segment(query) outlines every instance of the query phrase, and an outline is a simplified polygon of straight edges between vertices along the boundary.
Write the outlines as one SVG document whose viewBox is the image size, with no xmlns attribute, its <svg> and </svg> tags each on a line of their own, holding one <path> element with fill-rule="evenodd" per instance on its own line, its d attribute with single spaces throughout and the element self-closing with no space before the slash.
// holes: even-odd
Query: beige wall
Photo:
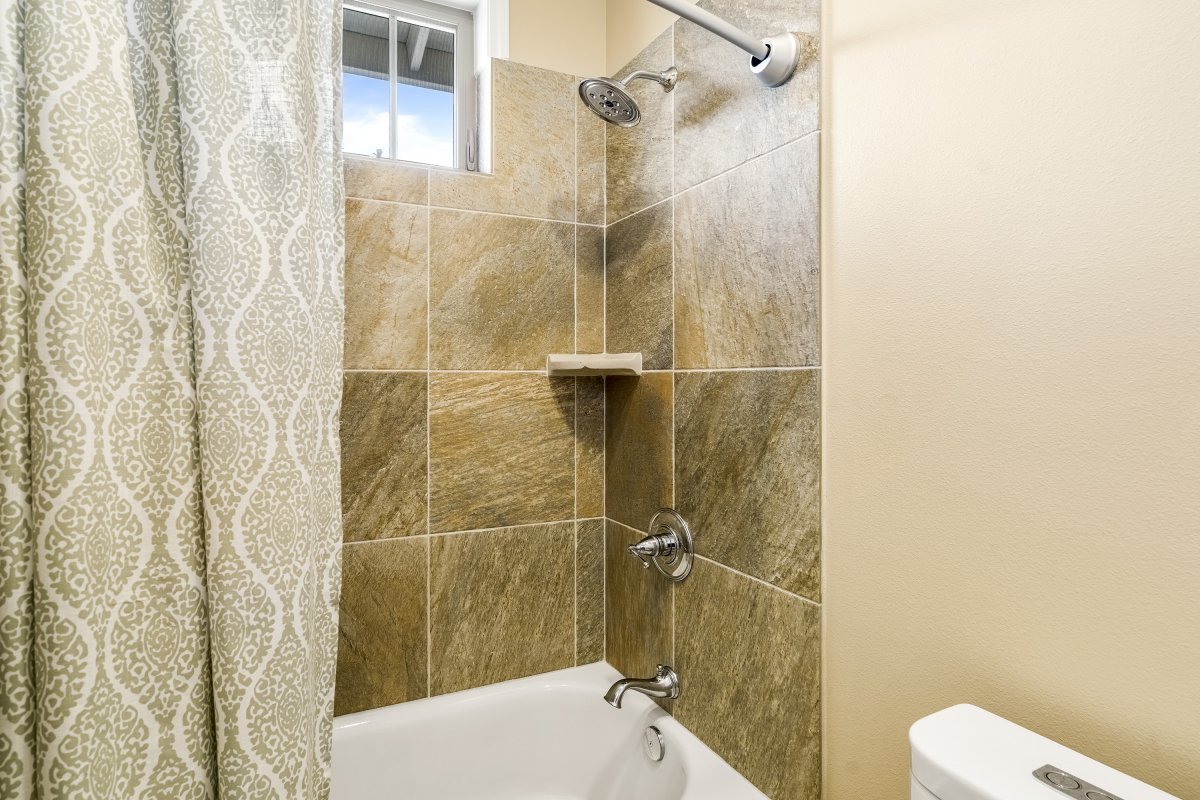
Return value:
<svg viewBox="0 0 1200 800">
<path fill-rule="evenodd" d="M 668 28 L 678 17 L 644 0 L 606 0 L 607 47 L 607 75 L 614 75 L 660 34 Z"/>
<path fill-rule="evenodd" d="M 582 76 L 615 74 L 678 18 L 645 0 L 509 0 L 509 21 L 510 59 L 522 63 Z"/>
<path fill-rule="evenodd" d="M 509 58 L 514 61 L 570 74 L 584 76 L 605 74 L 606 58 L 606 15 L 605 0 L 509 0 Z"/>
<path fill-rule="evenodd" d="M 1200 797 L 1200 108 L 1200 6 L 1191 0 L 1131 4 L 1101 0 L 827 0 L 824 237 L 826 799 L 908 798 L 906 728 L 918 717 L 959 701 L 977 703 L 1186 798 Z"/>
</svg>

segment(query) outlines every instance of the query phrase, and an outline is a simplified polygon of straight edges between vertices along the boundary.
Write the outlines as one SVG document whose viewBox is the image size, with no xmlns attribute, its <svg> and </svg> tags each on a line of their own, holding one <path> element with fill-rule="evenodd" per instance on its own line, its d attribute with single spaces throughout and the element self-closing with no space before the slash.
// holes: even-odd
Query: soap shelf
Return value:
<svg viewBox="0 0 1200 800">
<path fill-rule="evenodd" d="M 594 376 L 613 375 L 640 376 L 642 372 L 642 353 L 629 353 L 615 354 L 603 353 L 601 354 L 550 354 L 547 358 L 546 374 L 551 377 L 572 376 Z"/>
</svg>

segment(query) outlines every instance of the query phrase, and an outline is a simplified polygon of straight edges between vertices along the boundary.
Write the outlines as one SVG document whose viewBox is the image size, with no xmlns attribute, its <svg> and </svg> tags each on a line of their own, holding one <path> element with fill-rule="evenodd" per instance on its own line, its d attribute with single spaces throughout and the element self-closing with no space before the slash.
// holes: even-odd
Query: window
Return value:
<svg viewBox="0 0 1200 800">
<path fill-rule="evenodd" d="M 375 0 L 369 3 L 348 2 L 344 3 L 343 52 L 343 150 L 348 153 L 412 161 L 475 170 L 474 31 L 470 12 L 422 0 Z"/>
</svg>

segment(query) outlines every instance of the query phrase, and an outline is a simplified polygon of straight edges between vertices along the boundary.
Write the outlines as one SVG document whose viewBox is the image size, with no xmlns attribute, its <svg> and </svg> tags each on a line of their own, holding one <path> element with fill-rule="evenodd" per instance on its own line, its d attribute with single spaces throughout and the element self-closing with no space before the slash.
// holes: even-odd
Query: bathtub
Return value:
<svg viewBox="0 0 1200 800">
<path fill-rule="evenodd" d="M 725 800 L 766 800 L 765 796 L 643 694 L 626 693 L 622 710 L 613 709 L 602 698 L 607 687 L 623 676 L 602 662 L 408 703 L 342 716 L 335 720 L 333 737 L 332 800 Z M 651 724 L 660 730 L 665 753 L 658 763 L 647 756 L 644 732 Z M 686 676 L 681 676 L 683 692 L 687 691 Z"/>
</svg>

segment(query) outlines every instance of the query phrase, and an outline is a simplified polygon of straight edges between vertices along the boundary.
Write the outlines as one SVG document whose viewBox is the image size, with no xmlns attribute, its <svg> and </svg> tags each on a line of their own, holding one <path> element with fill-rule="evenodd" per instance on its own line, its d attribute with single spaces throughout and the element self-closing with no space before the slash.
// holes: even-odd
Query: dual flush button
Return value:
<svg viewBox="0 0 1200 800">
<path fill-rule="evenodd" d="M 1046 765 L 1033 772 L 1034 777 L 1064 794 L 1077 800 L 1122 800 L 1122 799 L 1080 779 L 1063 770 L 1050 765 Z"/>
</svg>

